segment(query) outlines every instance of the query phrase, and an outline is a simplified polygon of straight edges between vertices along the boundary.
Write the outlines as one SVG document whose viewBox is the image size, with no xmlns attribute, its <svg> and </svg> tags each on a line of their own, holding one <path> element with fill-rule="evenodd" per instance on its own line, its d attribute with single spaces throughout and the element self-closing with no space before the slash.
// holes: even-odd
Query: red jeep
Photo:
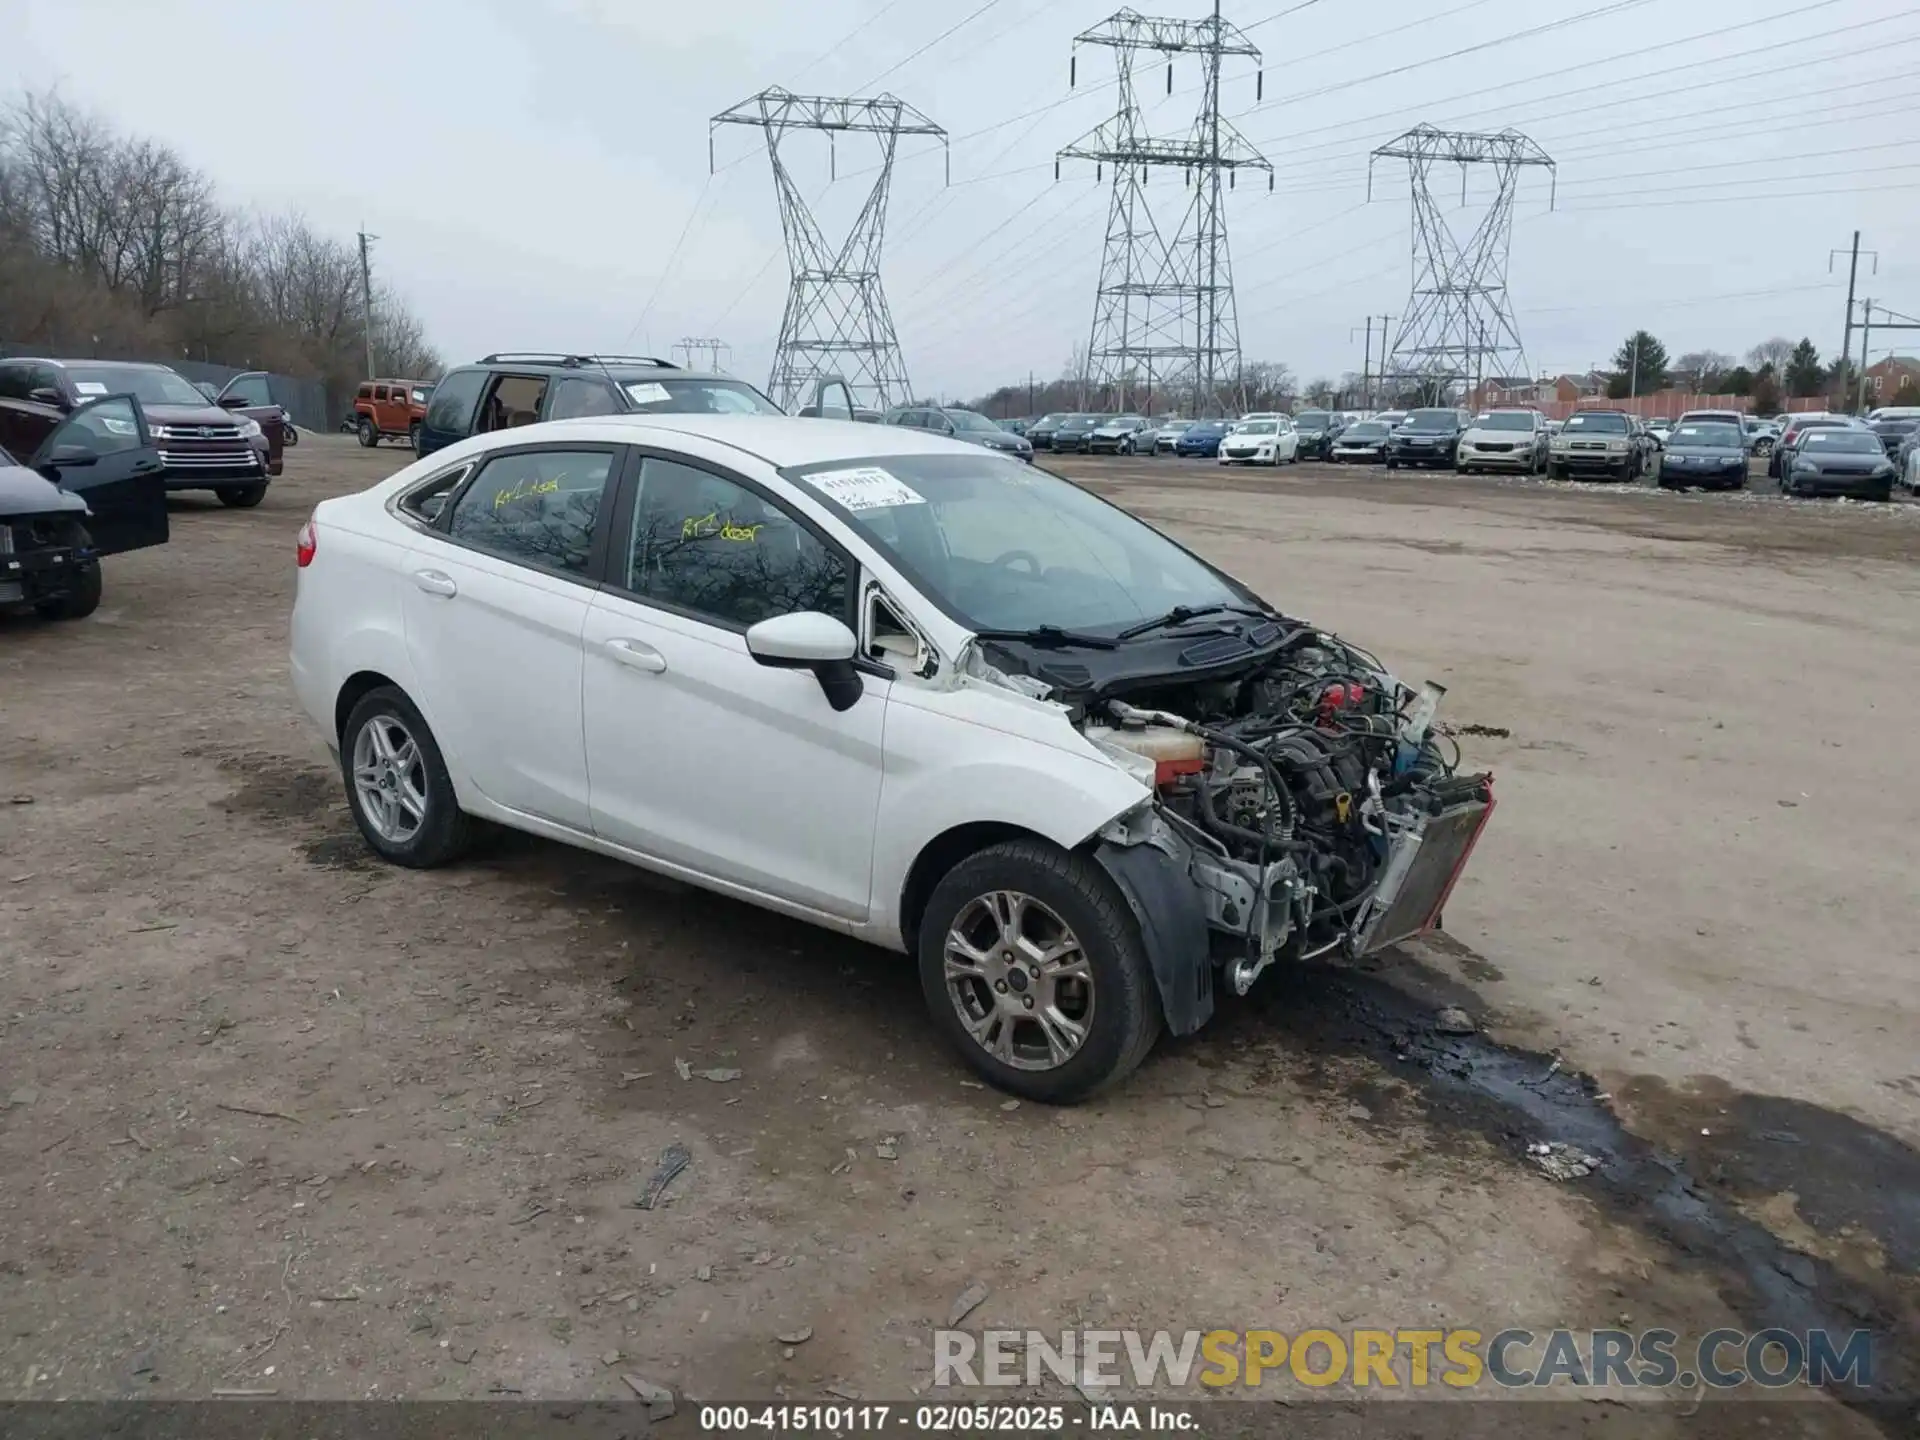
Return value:
<svg viewBox="0 0 1920 1440">
<path fill-rule="evenodd" d="M 402 379 L 374 379 L 359 384 L 354 405 L 355 429 L 362 447 L 373 448 L 383 438 L 404 438 L 418 451 L 418 434 L 433 388 L 432 382 Z"/>
</svg>

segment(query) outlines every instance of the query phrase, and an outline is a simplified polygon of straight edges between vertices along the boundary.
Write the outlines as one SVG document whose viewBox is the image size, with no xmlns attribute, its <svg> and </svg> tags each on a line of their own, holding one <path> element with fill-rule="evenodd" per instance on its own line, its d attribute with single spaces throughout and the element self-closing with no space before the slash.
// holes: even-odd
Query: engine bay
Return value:
<svg viewBox="0 0 1920 1440">
<path fill-rule="evenodd" d="M 1190 875 L 1207 893 L 1209 923 L 1223 941 L 1217 952 L 1240 992 L 1271 962 L 1342 950 L 1351 955 L 1366 954 L 1431 928 L 1493 805 L 1491 775 L 1460 773 L 1460 749 L 1435 719 L 1443 687 L 1409 688 L 1390 675 L 1373 656 L 1335 637 L 1301 625 L 1254 665 L 1226 676 L 1128 688 L 1126 700 L 1089 696 L 1082 708 L 1082 735 L 1153 788 L 1156 836 L 1133 838 L 1184 847 Z"/>
</svg>

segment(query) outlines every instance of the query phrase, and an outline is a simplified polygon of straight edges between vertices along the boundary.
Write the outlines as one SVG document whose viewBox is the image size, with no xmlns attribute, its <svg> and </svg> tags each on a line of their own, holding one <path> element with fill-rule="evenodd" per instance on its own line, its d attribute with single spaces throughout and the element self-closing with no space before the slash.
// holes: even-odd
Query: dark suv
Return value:
<svg viewBox="0 0 1920 1440">
<path fill-rule="evenodd" d="M 1431 407 L 1415 409 L 1390 433 L 1386 450 L 1386 468 L 1390 470 L 1405 466 L 1433 465 L 1451 469 L 1456 463 L 1460 441 L 1464 432 L 1464 416 L 1460 410 L 1448 408 Z"/>
<path fill-rule="evenodd" d="M 16 455 L 33 455 L 63 420 L 91 400 L 110 394 L 131 395 L 138 401 L 158 452 L 166 490 L 212 490 L 225 506 L 254 507 L 264 498 L 271 473 L 268 438 L 259 422 L 211 402 L 198 388 L 167 366 L 115 361 L 14 358 L 0 361 L 0 445 Z"/>
<path fill-rule="evenodd" d="M 420 425 L 416 453 L 426 455 L 474 434 L 562 419 L 626 413 L 785 414 L 770 398 L 746 382 L 715 372 L 690 370 L 653 357 L 502 352 L 447 372 L 435 386 Z M 823 379 L 817 386 L 815 400 L 800 413 L 847 419 L 858 418 L 844 381 Z"/>
</svg>

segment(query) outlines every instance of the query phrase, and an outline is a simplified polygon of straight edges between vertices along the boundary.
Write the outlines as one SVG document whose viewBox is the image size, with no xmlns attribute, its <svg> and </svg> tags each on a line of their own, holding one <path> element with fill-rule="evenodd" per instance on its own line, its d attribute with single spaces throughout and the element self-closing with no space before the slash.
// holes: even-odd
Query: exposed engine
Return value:
<svg viewBox="0 0 1920 1440">
<path fill-rule="evenodd" d="M 1096 699 L 1086 707 L 1085 737 L 1146 778 L 1151 763 L 1157 820 L 1192 849 L 1188 871 L 1207 893 L 1209 922 L 1224 941 L 1222 957 L 1235 988 L 1243 992 L 1269 962 L 1341 949 L 1365 954 L 1430 928 L 1492 805 L 1490 776 L 1457 774 L 1459 749 L 1433 722 L 1442 687 L 1409 688 L 1393 678 L 1374 658 L 1334 637 L 1303 627 L 1255 670 L 1227 679 L 1131 691 L 1126 700 Z"/>
</svg>

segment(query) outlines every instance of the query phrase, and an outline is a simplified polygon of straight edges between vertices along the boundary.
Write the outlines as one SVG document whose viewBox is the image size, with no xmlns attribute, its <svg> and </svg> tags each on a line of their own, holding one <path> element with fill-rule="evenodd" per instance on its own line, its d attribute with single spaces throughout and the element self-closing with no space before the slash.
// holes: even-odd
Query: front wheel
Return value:
<svg viewBox="0 0 1920 1440">
<path fill-rule="evenodd" d="M 379 439 L 378 429 L 370 418 L 363 416 L 358 422 L 357 428 L 359 444 L 364 448 L 373 448 L 377 446 Z"/>
<path fill-rule="evenodd" d="M 283 440 L 283 447 L 292 448 L 299 444 L 299 432 L 296 426 L 290 421 L 285 421 L 282 426 Z"/>
<path fill-rule="evenodd" d="M 70 588 L 58 598 L 37 604 L 34 609 L 41 618 L 54 621 L 82 619 L 92 614 L 97 608 L 102 597 L 102 573 L 97 559 L 76 575 Z"/>
<path fill-rule="evenodd" d="M 419 422 L 415 422 L 410 425 L 408 434 L 410 447 L 416 455 L 420 454 L 421 448 L 421 437 L 422 427 Z"/>
<path fill-rule="evenodd" d="M 918 955 L 923 992 L 936 1023 L 972 1067 L 998 1088 L 1045 1103 L 1075 1103 L 1122 1079 L 1141 1063 L 1160 1033 L 1162 1015 L 1136 922 L 1110 877 L 1093 858 L 1036 841 L 1010 841 L 979 852 L 955 867 L 934 890 L 920 925 Z"/>
<path fill-rule="evenodd" d="M 1396 459 L 1389 457 L 1384 462 L 1386 470 L 1393 471 L 1398 469 L 1398 462 Z"/>
<path fill-rule="evenodd" d="M 431 868 L 457 859 L 471 845 L 474 823 L 459 807 L 450 776 L 432 733 L 412 702 L 397 687 L 383 686 L 370 691 L 354 707 L 342 729 L 340 751 L 350 810 L 367 844 L 386 861 L 412 868 Z"/>
<path fill-rule="evenodd" d="M 267 492 L 267 486 L 264 482 L 245 485 L 224 487 L 216 492 L 221 505 L 232 508 L 251 508 L 259 505 Z"/>
</svg>

